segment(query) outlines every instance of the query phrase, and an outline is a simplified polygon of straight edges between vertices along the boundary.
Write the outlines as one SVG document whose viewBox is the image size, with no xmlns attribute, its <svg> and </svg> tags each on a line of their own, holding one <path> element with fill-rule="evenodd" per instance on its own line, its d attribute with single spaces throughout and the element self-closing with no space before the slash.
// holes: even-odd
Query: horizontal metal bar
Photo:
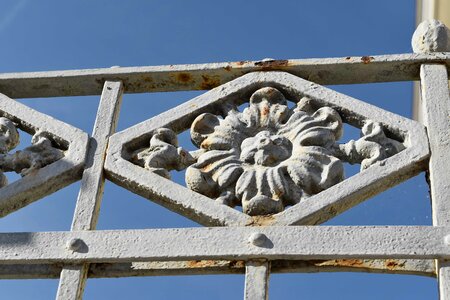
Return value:
<svg viewBox="0 0 450 300">
<path fill-rule="evenodd" d="M 88 278 L 104 278 L 150 276 L 202 275 L 229 274 L 245 274 L 245 261 L 205 260 L 195 260 L 193 261 L 141 262 L 121 263 L 99 263 L 91 264 L 88 273 Z M 435 265 L 434 260 L 405 260 L 399 259 L 377 260 L 349 259 L 339 260 L 276 260 L 271 262 L 271 273 L 305 273 L 328 272 L 361 272 L 395 274 L 417 275 L 435 277 Z M 23 264 L 7 265 L 0 265 L 0 279 L 32 279 L 59 278 L 62 268 L 62 264 Z"/>
<path fill-rule="evenodd" d="M 272 261 L 271 272 L 282 273 L 306 273 L 329 272 L 360 272 L 373 273 L 392 274 L 415 275 L 434 277 L 436 277 L 434 260 L 399 259 L 338 259 L 336 260 L 316 260 L 294 261 L 285 260 L 277 261 Z"/>
<path fill-rule="evenodd" d="M 355 226 L 300 226 L 274 227 L 239 227 L 164 229 L 63 232 L 13 233 L 0 233 L 0 263 L 14 264 L 31 263 L 129 262 L 144 261 L 214 260 L 245 260 L 261 258 L 272 260 L 284 259 L 299 260 L 314 259 L 375 258 L 404 259 L 408 258 L 425 259 L 450 258 L 450 246 L 443 240 L 450 232 L 450 227 L 410 226 L 375 227 Z"/>
<path fill-rule="evenodd" d="M 431 277 L 435 276 L 435 267 L 434 260 L 414 260 L 392 259 L 385 260 L 355 259 L 342 259 L 340 260 L 275 260 L 271 262 L 271 273 L 306 273 L 329 272 L 360 272 L 415 275 L 427 276 Z M 92 278 L 115 277 L 148 276 L 198 275 L 219 274 L 245 274 L 245 261 L 203 260 L 195 260 L 197 261 L 141 262 L 106 264 L 102 263 L 92 264 L 88 274 Z"/>
<path fill-rule="evenodd" d="M 320 84 L 341 84 L 419 80 L 419 66 L 424 63 L 443 63 L 450 67 L 450 53 L 433 53 L 429 54 L 406 54 L 333 58 L 277 60 L 247 61 L 201 64 L 175 65 L 94 69 L 0 74 L 0 92 L 14 98 L 26 98 L 91 95 L 100 95 L 105 80 L 122 81 L 126 93 L 136 93 L 170 91 L 205 90 L 213 88 L 249 72 L 260 71 L 282 70 Z"/>
<path fill-rule="evenodd" d="M 62 268 L 62 264 L 39 264 L 35 265 L 25 264 L 17 264 L 13 265 L 0 265 L 0 279 L 34 279 L 59 278 Z"/>
</svg>

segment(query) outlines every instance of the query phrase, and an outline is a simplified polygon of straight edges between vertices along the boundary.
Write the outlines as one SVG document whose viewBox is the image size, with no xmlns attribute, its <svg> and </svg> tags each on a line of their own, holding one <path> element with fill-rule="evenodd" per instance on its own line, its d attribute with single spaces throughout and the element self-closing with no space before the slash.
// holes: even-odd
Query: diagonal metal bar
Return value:
<svg viewBox="0 0 450 300">
<path fill-rule="evenodd" d="M 450 110 L 450 100 L 447 69 L 445 65 L 434 65 L 424 64 L 421 68 L 421 78 L 422 104 L 423 119 L 428 131 L 431 151 L 431 156 L 429 164 L 429 170 L 430 190 L 432 202 L 433 220 L 433 224 L 437 226 L 448 226 L 450 223 L 450 202 L 447 200 L 450 192 L 450 153 L 448 149 L 450 142 L 450 124 L 449 120 Z M 450 299 L 450 262 L 445 260 L 439 260 L 437 263 L 437 269 L 440 297 L 441 300 L 446 300 Z"/>
<path fill-rule="evenodd" d="M 103 167 L 105 159 L 109 136 L 115 131 L 118 119 L 122 97 L 123 89 L 122 82 L 118 81 L 105 81 L 103 90 L 99 105 L 96 119 L 91 140 L 89 146 L 87 164 L 83 174 L 80 191 L 75 210 L 72 226 L 72 230 L 76 231 L 83 230 L 91 230 L 95 229 L 97 223 L 102 195 L 103 195 L 104 183 Z M 77 265 L 65 266 L 61 273 L 57 297 L 57 299 L 81 299 L 86 281 L 89 263 Z"/>
<path fill-rule="evenodd" d="M 252 222 L 252 218 L 230 207 L 221 204 L 207 197 L 188 190 L 184 187 L 149 171 L 133 164 L 123 159 L 110 158 L 108 155 L 106 170 L 106 175 L 108 179 L 117 184 L 126 188 L 131 184 L 135 184 L 138 188 L 132 191 L 188 218 L 196 222 L 205 226 L 242 226 Z M 152 189 L 147 187 L 152 185 Z M 116 140 L 121 137 L 116 137 Z"/>
<path fill-rule="evenodd" d="M 73 263 L 96 262 L 180 261 L 185 260 L 242 260 L 261 259 L 274 260 L 285 259 L 296 260 L 357 258 L 358 259 L 439 259 L 450 258 L 450 249 L 447 237 L 450 233 L 450 227 L 416 226 L 271 226 L 267 227 L 230 227 L 129 230 L 50 232 L 22 233 L 0 233 L 0 264 Z M 250 243 L 248 239 L 256 233 L 266 236 L 266 242 L 260 246 Z M 67 242 L 75 240 L 77 247 L 67 247 Z"/>
<path fill-rule="evenodd" d="M 268 290 L 270 271 L 270 263 L 267 261 L 263 261 L 251 260 L 246 263 L 245 287 L 244 294 L 244 300 L 268 300 Z"/>
<path fill-rule="evenodd" d="M 443 63 L 450 67 L 450 53 L 433 53 L 431 54 L 405 54 L 312 59 L 298 59 L 263 61 L 247 61 L 201 64 L 114 68 L 22 73 L 10 73 L 0 74 L 0 90 L 14 98 L 25 98 L 94 95 L 100 95 L 105 80 L 122 81 L 126 92 L 131 93 L 196 90 L 204 90 L 213 88 L 249 72 L 260 71 L 282 70 L 320 84 L 343 84 L 418 80 L 420 65 L 426 63 Z"/>
</svg>

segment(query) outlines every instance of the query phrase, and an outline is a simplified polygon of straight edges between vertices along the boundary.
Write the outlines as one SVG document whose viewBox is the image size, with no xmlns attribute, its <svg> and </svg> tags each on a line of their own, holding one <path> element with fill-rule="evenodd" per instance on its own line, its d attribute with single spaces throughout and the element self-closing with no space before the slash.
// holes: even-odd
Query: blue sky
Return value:
<svg viewBox="0 0 450 300">
<path fill-rule="evenodd" d="M 278 59 L 375 55 L 411 52 L 410 39 L 414 30 L 415 2 L 406 0 L 352 1 L 220 1 L 61 1 L 1 0 L 0 5 L 0 38 L 2 42 L 0 72 L 14 72 L 93 68 L 116 66 L 136 66 L 254 60 L 270 57 Z M 334 273 L 330 274 L 304 274 L 272 275 L 270 299 L 437 299 L 436 281 L 431 278 L 367 274 Z M 242 299 L 244 278 L 238 274 L 222 276 L 160 277 L 88 280 L 85 299 Z M 332 225 L 431 225 L 428 189 L 422 174 L 340 215 L 326 224 Z M 98 228 L 109 229 L 191 227 L 196 224 L 125 190 L 107 181 Z M 69 230 L 79 186 L 74 184 L 54 194 L 0 220 L 0 232 Z M 404 116 L 411 117 L 412 83 L 405 82 L 340 86 L 331 88 Z M 46 99 L 24 99 L 20 102 L 91 133 L 99 96 Z M 186 92 L 125 95 L 119 122 L 120 131 L 177 105 L 202 92 Z M 56 293 L 57 280 L 2 280 L 0 284 L 3 299 L 52 299 Z M 355 138 L 356 131 L 349 128 L 349 138 Z M 188 143 L 187 134 L 182 134 L 181 143 Z M 174 178 L 181 181 L 182 174 Z"/>
</svg>

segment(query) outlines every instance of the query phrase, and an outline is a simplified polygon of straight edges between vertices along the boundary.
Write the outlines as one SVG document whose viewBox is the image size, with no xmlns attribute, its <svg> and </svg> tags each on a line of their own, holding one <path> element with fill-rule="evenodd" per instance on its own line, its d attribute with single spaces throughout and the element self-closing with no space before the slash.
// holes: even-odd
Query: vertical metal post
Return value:
<svg viewBox="0 0 450 300">
<path fill-rule="evenodd" d="M 431 151 L 431 156 L 429 164 L 429 176 L 433 215 L 433 226 L 450 226 L 450 202 L 449 200 L 450 192 L 450 100 L 447 70 L 445 65 L 437 64 L 423 64 L 420 72 L 421 80 L 421 88 L 423 120 L 427 128 Z M 437 273 L 439 285 L 440 300 L 450 300 L 450 262 L 445 260 L 437 260 Z"/>
<path fill-rule="evenodd" d="M 268 300 L 268 288 L 270 272 L 270 262 L 266 261 L 258 261 L 248 261 L 246 264 L 245 287 L 244 298 L 246 300 Z"/>
<path fill-rule="evenodd" d="M 115 132 L 122 99 L 123 89 L 122 82 L 118 81 L 106 81 L 102 92 L 92 136 L 90 141 L 87 159 L 87 164 L 84 171 L 76 206 L 71 231 L 94 230 L 96 226 L 98 218 L 100 205 L 104 187 L 104 180 L 103 169 L 109 136 Z M 59 300 L 66 300 L 70 299 L 77 300 L 82 298 L 83 291 L 85 286 L 89 264 L 83 264 L 79 265 L 65 266 L 61 273 L 57 296 Z M 72 241 L 72 246 L 68 240 L 68 251 L 76 251 L 77 245 L 77 241 Z"/>
</svg>

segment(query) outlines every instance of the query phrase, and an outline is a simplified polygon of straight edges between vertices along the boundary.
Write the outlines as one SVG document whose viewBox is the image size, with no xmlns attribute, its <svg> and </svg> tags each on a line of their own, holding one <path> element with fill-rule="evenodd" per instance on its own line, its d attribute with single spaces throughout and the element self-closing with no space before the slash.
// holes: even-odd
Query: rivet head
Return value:
<svg viewBox="0 0 450 300">
<path fill-rule="evenodd" d="M 259 247 L 264 245 L 268 239 L 267 236 L 261 233 L 252 233 L 250 237 L 249 238 L 250 243 L 251 243 L 256 246 L 260 246 Z"/>
<path fill-rule="evenodd" d="M 68 249 L 72 251 L 76 251 L 80 250 L 84 243 L 82 239 L 76 238 L 74 238 L 70 240 L 66 243 L 67 250 Z"/>
</svg>

